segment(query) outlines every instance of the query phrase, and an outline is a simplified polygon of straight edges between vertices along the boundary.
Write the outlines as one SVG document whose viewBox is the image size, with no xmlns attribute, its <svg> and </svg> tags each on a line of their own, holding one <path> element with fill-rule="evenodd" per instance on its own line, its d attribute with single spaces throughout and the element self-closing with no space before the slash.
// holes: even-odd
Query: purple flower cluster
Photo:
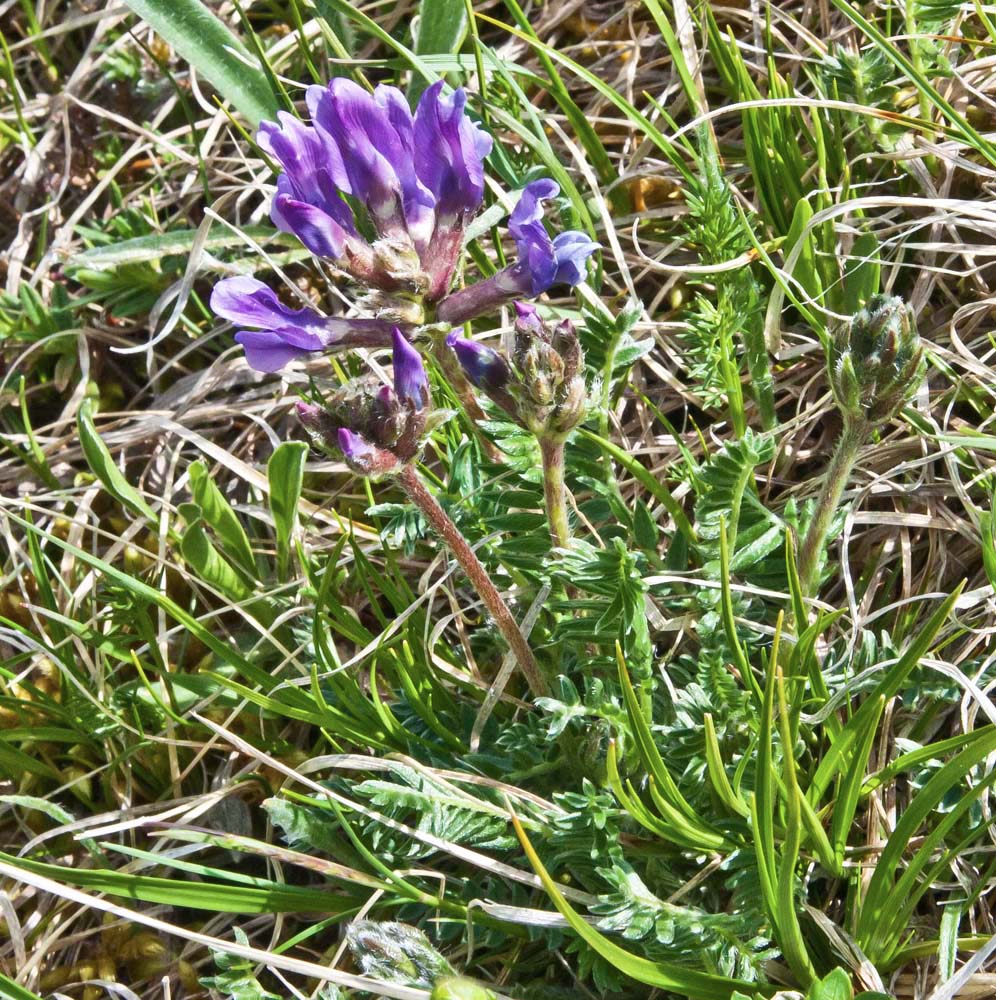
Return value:
<svg viewBox="0 0 996 1000">
<path fill-rule="evenodd" d="M 396 88 L 379 85 L 372 95 L 348 79 L 336 78 L 327 87 L 309 86 L 305 100 L 314 125 L 306 126 L 288 113 L 280 113 L 280 123 L 262 123 L 258 144 L 282 166 L 270 215 L 277 227 L 298 237 L 315 255 L 338 260 L 363 282 L 393 292 L 403 287 L 406 280 L 378 262 L 378 250 L 359 234 L 356 217 L 345 196 L 365 211 L 366 219 L 380 241 L 388 241 L 400 255 L 408 251 L 412 272 L 408 278 L 431 302 L 446 293 L 460 253 L 464 226 L 480 207 L 484 189 L 483 158 L 491 151 L 492 139 L 464 115 L 466 96 L 462 90 L 443 96 L 441 80 L 424 92 L 413 115 L 403 94 Z"/>
<path fill-rule="evenodd" d="M 518 260 L 494 276 L 448 295 L 462 251 L 466 226 L 483 203 L 485 158 L 491 151 L 492 139 L 465 114 L 466 96 L 462 89 L 444 96 L 441 81 L 426 89 L 413 113 L 399 89 L 381 85 L 371 94 L 347 79 L 337 78 L 324 87 L 312 86 L 305 91 L 311 125 L 281 111 L 278 123 L 262 123 L 257 142 L 281 167 L 270 215 L 277 228 L 294 235 L 315 255 L 332 260 L 371 290 L 434 307 L 438 320 L 456 325 L 518 298 L 538 296 L 557 283 L 573 285 L 583 280 L 586 260 L 598 247 L 584 232 L 564 232 L 551 239 L 544 224 L 542 203 L 557 196 L 559 189 L 550 179 L 527 184 L 509 220 L 509 231 L 517 246 Z M 305 353 L 338 348 L 391 346 L 391 308 L 384 307 L 381 318 L 327 318 L 311 309 L 292 309 L 282 304 L 271 290 L 254 279 L 242 277 L 219 281 L 210 301 L 215 313 L 247 328 L 236 333 L 252 368 L 272 372 Z"/>
</svg>

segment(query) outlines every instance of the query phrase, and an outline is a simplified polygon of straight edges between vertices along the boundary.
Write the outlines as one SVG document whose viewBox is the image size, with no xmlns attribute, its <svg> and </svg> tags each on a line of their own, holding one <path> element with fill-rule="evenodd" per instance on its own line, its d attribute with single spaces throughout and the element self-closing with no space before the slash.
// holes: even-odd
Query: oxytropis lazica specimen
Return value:
<svg viewBox="0 0 996 1000">
<path fill-rule="evenodd" d="M 464 91 L 444 94 L 441 80 L 425 90 L 413 113 L 400 90 L 382 85 L 370 93 L 346 78 L 306 89 L 310 126 L 286 112 L 260 127 L 256 142 L 281 169 L 270 209 L 272 222 L 361 288 L 354 315 L 325 316 L 310 306 L 292 308 L 255 277 L 232 277 L 217 283 L 210 300 L 215 313 L 238 326 L 236 336 L 253 368 L 270 373 L 309 353 L 356 348 L 390 348 L 393 353 L 393 387 L 372 376 L 351 382 L 320 405 L 300 403 L 297 413 L 316 441 L 339 452 L 352 469 L 367 476 L 394 476 L 462 565 L 516 657 L 535 694 L 548 688 L 512 615 L 477 558 L 414 471 L 423 440 L 445 415 L 434 411 L 423 352 L 432 357 L 473 418 L 481 416 L 474 390 L 484 394 L 509 418 L 536 436 L 544 468 L 546 506 L 553 544 L 566 548 L 569 537 L 563 482 L 563 447 L 568 434 L 583 419 L 587 397 L 582 350 L 571 322 L 547 323 L 528 302 L 557 285 L 579 285 L 597 244 L 583 231 L 565 231 L 551 237 L 544 221 L 544 204 L 558 197 L 560 188 L 551 179 L 536 179 L 520 190 L 506 224 L 515 249 L 508 264 L 488 276 L 456 289 L 468 226 L 481 209 L 485 193 L 485 160 L 494 146 L 492 138 L 468 116 Z M 516 313 L 514 344 L 508 352 L 481 345 L 451 329 L 514 302 Z"/>
</svg>

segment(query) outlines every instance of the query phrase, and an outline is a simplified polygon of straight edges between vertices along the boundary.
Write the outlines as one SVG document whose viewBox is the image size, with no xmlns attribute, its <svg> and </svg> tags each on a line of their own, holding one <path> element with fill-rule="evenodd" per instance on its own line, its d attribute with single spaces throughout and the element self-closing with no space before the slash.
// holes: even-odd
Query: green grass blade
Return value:
<svg viewBox="0 0 996 1000">
<path fill-rule="evenodd" d="M 883 696 L 873 699 L 873 708 L 869 714 L 865 730 L 861 735 L 834 800 L 831 835 L 838 872 L 841 872 L 851 826 L 856 812 L 868 764 L 878 731 L 878 727 L 886 702 Z"/>
<path fill-rule="evenodd" d="M 597 445 L 631 474 L 665 507 L 675 523 L 676 527 L 692 546 L 697 546 L 697 539 L 694 529 L 681 507 L 664 484 L 653 475 L 637 460 L 624 450 L 605 438 L 585 428 L 580 428 L 578 434 Z"/>
<path fill-rule="evenodd" d="M 466 37 L 468 29 L 468 20 L 465 0 L 421 0 L 415 52 L 418 56 L 454 53 L 459 51 Z M 424 79 L 416 78 L 409 89 L 409 99 L 417 98 L 426 85 Z"/>
<path fill-rule="evenodd" d="M 124 898 L 217 912 L 236 913 L 309 913 L 350 912 L 356 907 L 353 899 L 334 896 L 324 890 L 274 884 L 265 888 L 249 886 L 176 880 L 101 869 L 87 870 L 47 864 L 0 853 L 1 860 L 14 867 L 64 883 Z"/>
<path fill-rule="evenodd" d="M 847 768 L 851 759 L 850 751 L 869 724 L 870 717 L 877 711 L 877 697 L 891 698 L 896 694 L 904 681 L 927 652 L 960 596 L 964 585 L 960 586 L 948 597 L 920 630 L 916 637 L 896 663 L 888 669 L 887 673 L 854 714 L 821 761 L 808 791 L 811 804 L 816 808 L 824 793 L 839 771 Z"/>
<path fill-rule="evenodd" d="M 128 6 L 171 45 L 255 126 L 262 120 L 275 120 L 280 103 L 270 87 L 265 74 L 256 64 L 248 50 L 225 25 L 199 0 L 127 0 Z"/>
<path fill-rule="evenodd" d="M 5 1000 L 42 1000 L 38 995 L 21 986 L 4 974 L 0 973 L 0 996 Z"/>
<path fill-rule="evenodd" d="M 861 909 L 855 937 L 871 959 L 887 958 L 901 942 L 907 918 L 919 897 L 930 885 L 928 880 L 914 893 L 914 886 L 928 865 L 947 832 L 996 779 L 996 771 L 991 772 L 975 785 L 923 840 L 901 876 L 896 878 L 902 859 L 916 833 L 941 801 L 996 749 L 996 731 L 989 731 L 985 737 L 963 750 L 936 773 L 913 798 L 895 826 L 874 869 Z"/>
</svg>

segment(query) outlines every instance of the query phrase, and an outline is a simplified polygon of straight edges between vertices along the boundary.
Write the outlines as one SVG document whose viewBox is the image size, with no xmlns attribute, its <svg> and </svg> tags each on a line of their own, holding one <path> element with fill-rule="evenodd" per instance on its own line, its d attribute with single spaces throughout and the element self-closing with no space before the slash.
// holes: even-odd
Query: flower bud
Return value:
<svg viewBox="0 0 996 1000">
<path fill-rule="evenodd" d="M 551 330 L 543 323 L 534 307 L 525 303 L 515 302 L 517 315 L 512 356 L 450 333 L 446 342 L 456 355 L 469 381 L 486 394 L 517 423 L 542 438 L 562 440 L 583 418 L 587 392 L 583 375 L 584 357 L 573 324 L 565 320 Z"/>
<path fill-rule="evenodd" d="M 460 364 L 469 381 L 477 388 L 488 392 L 505 389 L 510 377 L 510 371 L 508 363 L 500 352 L 463 337 L 454 331 L 447 336 L 446 343 L 455 353 Z"/>
<path fill-rule="evenodd" d="M 345 428 L 339 428 L 337 435 L 337 443 L 346 463 L 353 471 L 366 476 L 382 475 L 395 470 L 399 464 L 397 456 L 390 451 L 374 446 L 360 435 Z"/>
<path fill-rule="evenodd" d="M 399 399 L 413 411 L 420 411 L 426 408 L 429 402 L 429 386 L 427 374 L 419 352 L 412 346 L 396 326 L 393 331 L 393 367 L 395 390 Z"/>
<path fill-rule="evenodd" d="M 342 453 L 351 469 L 365 475 L 383 475 L 414 459 L 418 453 L 429 421 L 431 400 L 428 379 L 420 354 L 395 327 L 393 361 L 394 387 L 383 385 L 371 378 L 353 380 L 331 396 L 324 408 L 308 403 L 298 403 L 297 410 L 299 418 L 315 439 L 327 446 Z"/>
<path fill-rule="evenodd" d="M 849 322 L 842 323 L 834 332 L 827 351 L 828 372 L 834 396 L 842 412 L 850 419 L 859 419 L 874 425 L 891 419 L 915 393 L 924 376 L 923 348 L 910 307 L 898 296 L 875 295 Z"/>
<path fill-rule="evenodd" d="M 566 319 L 552 328 L 542 322 L 537 312 L 532 306 L 516 302 L 517 315 L 513 353 L 513 364 L 521 379 L 520 411 L 526 425 L 539 436 L 563 438 L 583 419 L 587 392 L 583 374 L 584 364 L 583 352 L 573 324 Z"/>
</svg>

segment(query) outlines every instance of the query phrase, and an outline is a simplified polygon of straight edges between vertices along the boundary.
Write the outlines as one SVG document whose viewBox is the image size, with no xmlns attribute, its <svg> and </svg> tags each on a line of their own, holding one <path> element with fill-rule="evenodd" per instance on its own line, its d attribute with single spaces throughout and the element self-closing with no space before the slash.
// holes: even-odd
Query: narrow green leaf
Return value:
<svg viewBox="0 0 996 1000">
<path fill-rule="evenodd" d="M 169 256 L 182 256 L 190 252 L 197 237 L 197 229 L 182 229 L 160 234 L 138 237 L 102 246 L 93 247 L 72 256 L 66 263 L 66 270 L 71 273 L 80 268 L 104 269 L 120 265 L 157 261 Z M 220 225 L 201 243 L 205 251 L 246 246 L 246 240 L 242 235 Z M 293 245 L 290 238 L 268 225 L 245 226 L 241 232 L 258 243 L 284 242 L 289 246 Z"/>
<path fill-rule="evenodd" d="M 897 662 L 890 667 L 882 679 L 857 710 L 822 759 L 808 790 L 808 796 L 812 805 L 816 807 L 838 771 L 845 769 L 849 766 L 851 750 L 860 735 L 866 732 L 870 718 L 877 710 L 877 697 L 891 698 L 898 692 L 903 682 L 926 654 L 958 599 L 963 588 L 963 583 L 941 605 L 919 631 L 915 638 Z"/>
<path fill-rule="evenodd" d="M 52 780 L 61 780 L 61 776 L 55 768 L 32 755 L 26 754 L 8 742 L 6 733 L 0 730 L 0 772 L 9 780 L 19 780 L 26 774 L 32 774 Z"/>
<path fill-rule="evenodd" d="M 790 274 L 810 299 L 818 304 L 822 299 L 824 290 L 819 273 L 812 230 L 808 227 L 814 213 L 812 208 L 807 200 L 803 199 L 796 204 L 791 223 L 784 245 L 784 254 L 787 261 L 794 257 L 796 262 L 791 270 L 786 267 L 786 275 Z"/>
<path fill-rule="evenodd" d="M 940 923 L 939 932 L 938 963 L 938 980 L 943 983 L 950 979 L 954 974 L 958 948 L 958 928 L 966 907 L 965 901 L 952 901 L 943 907 Z"/>
<path fill-rule="evenodd" d="M 130 8 L 145 21 L 200 73 L 255 126 L 263 120 L 275 120 L 280 104 L 270 87 L 265 74 L 247 49 L 226 26 L 199 0 L 126 0 Z"/>
<path fill-rule="evenodd" d="M 879 254 L 880 246 L 878 238 L 874 233 L 864 233 L 856 239 L 845 267 L 843 286 L 843 301 L 838 311 L 851 316 L 864 307 L 869 299 L 879 291 L 881 280 L 881 268 Z"/>
<path fill-rule="evenodd" d="M 111 453 L 96 430 L 92 414 L 92 400 L 86 399 L 79 409 L 77 422 L 81 446 L 88 464 L 104 487 L 119 503 L 150 522 L 154 527 L 158 527 L 158 516 L 137 490 L 130 484 L 118 468 Z"/>
<path fill-rule="evenodd" d="M 465 0 L 421 0 L 415 50 L 416 55 L 450 54 L 458 52 L 466 36 L 468 28 L 467 10 Z M 417 92 L 409 96 L 417 97 Z"/>
<path fill-rule="evenodd" d="M 21 986 L 4 974 L 0 973 L 0 996 L 5 1000 L 42 1000 L 38 995 Z"/>
<path fill-rule="evenodd" d="M 297 519 L 297 510 L 302 488 L 304 467 L 309 447 L 305 443 L 288 441 L 280 444 L 274 452 L 266 466 L 270 490 L 269 503 L 275 526 L 277 549 L 278 577 L 284 581 L 288 576 L 290 561 L 290 542 Z"/>
<path fill-rule="evenodd" d="M 646 721 L 620 650 L 617 645 L 617 664 L 630 724 L 642 762 L 654 782 L 657 792 L 655 798 L 662 799 L 680 816 L 703 836 L 703 843 L 710 844 L 712 849 L 718 849 L 726 844 L 725 839 L 703 821 L 681 793 L 662 758 L 653 737 L 652 731 Z"/>
<path fill-rule="evenodd" d="M 780 613 L 769 669 L 775 674 L 778 698 L 778 719 L 782 748 L 785 797 L 785 829 L 780 862 L 776 875 L 777 942 L 796 980 L 807 989 L 816 976 L 799 922 L 796 907 L 797 868 L 802 838 L 803 817 L 802 808 L 802 793 L 799 787 L 794 748 L 794 735 L 791 730 L 789 706 L 786 697 L 784 679 L 778 666 L 778 643 L 783 619 Z"/>
<path fill-rule="evenodd" d="M 885 698 L 880 696 L 874 700 L 874 708 L 869 714 L 865 730 L 860 736 L 848 767 L 844 773 L 833 805 L 832 838 L 838 873 L 842 873 L 842 866 L 851 826 L 853 822 L 872 749 L 878 732 L 878 725 L 885 707 Z"/>
<path fill-rule="evenodd" d="M 251 593 L 251 589 L 240 575 L 216 548 L 204 529 L 200 506 L 196 504 L 180 504 L 180 513 L 187 522 L 187 527 L 180 539 L 180 547 L 183 558 L 202 580 L 236 602 L 245 600 Z"/>
<path fill-rule="evenodd" d="M 47 864 L 0 853 L 0 860 L 14 867 L 65 883 L 120 897 L 215 912 L 238 913 L 326 913 L 353 910 L 354 901 L 322 890 L 276 884 L 267 888 L 179 880 L 130 874 L 111 870 L 87 870 Z"/>
<path fill-rule="evenodd" d="M 213 481 L 203 461 L 196 461 L 189 468 L 190 489 L 195 502 L 199 507 L 204 520 L 217 534 L 227 555 L 233 559 L 247 572 L 256 572 L 255 558 L 250 541 L 234 510 Z"/>
<path fill-rule="evenodd" d="M 580 428 L 578 433 L 584 438 L 597 445 L 631 474 L 647 489 L 653 497 L 663 504 L 674 521 L 677 528 L 693 546 L 697 544 L 695 532 L 684 511 L 664 484 L 654 476 L 636 459 L 624 450 L 605 438 L 585 428 Z"/>
<path fill-rule="evenodd" d="M 944 797 L 962 782 L 967 774 L 996 750 L 996 729 L 959 753 L 935 774 L 911 801 L 897 823 L 884 848 L 873 871 L 862 906 L 855 937 L 870 959 L 887 958 L 905 933 L 905 917 L 930 882 L 924 882 L 914 894 L 914 886 L 942 842 L 947 831 L 996 779 L 996 771 L 991 772 L 971 788 L 958 803 L 922 840 L 913 858 L 907 861 L 902 876 L 895 879 L 911 842 L 923 823 Z"/>
<path fill-rule="evenodd" d="M 707 770 L 712 786 L 720 800 L 731 813 L 747 818 L 751 815 L 748 805 L 734 790 L 726 773 L 712 715 L 706 712 L 703 717 Z"/>
</svg>

